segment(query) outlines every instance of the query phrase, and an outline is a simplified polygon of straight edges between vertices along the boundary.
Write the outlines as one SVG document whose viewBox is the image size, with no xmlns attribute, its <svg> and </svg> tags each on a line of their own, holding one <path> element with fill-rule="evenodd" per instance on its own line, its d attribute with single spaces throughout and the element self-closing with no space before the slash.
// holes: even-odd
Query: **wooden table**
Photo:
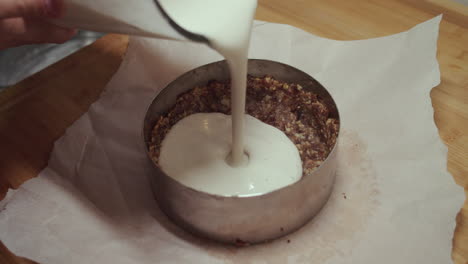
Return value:
<svg viewBox="0 0 468 264">
<path fill-rule="evenodd" d="M 465 187 L 465 194 L 468 186 L 468 8 L 448 0 L 289 0 L 260 0 L 256 19 L 274 22 L 290 24 L 321 36 L 341 40 L 372 38 L 400 32 L 443 12 L 444 15 L 440 30 L 438 57 L 441 69 L 442 83 L 430 92 L 435 112 L 435 119 L 441 137 L 449 147 L 448 168 L 458 184 Z M 62 135 L 67 127 L 88 109 L 89 105 L 96 100 L 106 84 L 118 67 L 128 44 L 128 37 L 119 35 L 107 35 L 92 45 L 72 55 L 15 86 L 0 92 L 0 194 L 1 198 L 9 187 L 16 188 L 26 180 L 36 176 L 41 169 L 45 167 L 54 141 Z M 453 260 L 459 264 L 468 264 L 468 203 L 466 203 L 457 218 L 457 226 L 454 239 Z M 31 263 L 12 254 L 0 242 L 0 263 Z"/>
</svg>

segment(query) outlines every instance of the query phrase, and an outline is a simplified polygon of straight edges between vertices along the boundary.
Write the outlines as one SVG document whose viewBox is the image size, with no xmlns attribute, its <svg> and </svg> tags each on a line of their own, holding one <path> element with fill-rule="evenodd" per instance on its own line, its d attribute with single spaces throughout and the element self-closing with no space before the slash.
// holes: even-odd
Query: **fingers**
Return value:
<svg viewBox="0 0 468 264">
<path fill-rule="evenodd" d="M 6 18 L 19 17 L 30 17 L 55 18 L 60 17 L 63 13 L 63 0 L 0 0 L 0 19 Z"/>
<path fill-rule="evenodd" d="M 68 40 L 76 34 L 76 30 L 67 29 L 56 26 L 46 22 L 44 18 L 56 18 L 62 16 L 64 12 L 63 0 L 0 0 L 0 49 L 26 44 L 39 43 L 62 43 Z"/>
<path fill-rule="evenodd" d="M 68 40 L 76 34 L 76 30 L 68 29 L 56 26 L 42 20 L 36 19 L 12 18 L 0 20 L 0 38 L 0 49 L 3 49 L 24 44 L 41 43 L 62 43 Z"/>
</svg>

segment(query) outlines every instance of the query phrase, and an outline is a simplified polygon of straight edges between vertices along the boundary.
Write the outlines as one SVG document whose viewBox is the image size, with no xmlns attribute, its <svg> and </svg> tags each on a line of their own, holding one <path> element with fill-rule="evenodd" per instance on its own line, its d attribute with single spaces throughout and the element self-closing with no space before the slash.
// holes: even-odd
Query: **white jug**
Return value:
<svg viewBox="0 0 468 264">
<path fill-rule="evenodd" d="M 187 40 L 203 42 L 208 42 L 206 38 L 200 35 L 190 32 L 179 26 L 168 16 L 157 0 L 64 0 L 65 8 L 65 15 L 59 19 L 55 19 L 50 22 L 55 24 L 71 28 L 110 33 L 118 33 L 151 37 L 178 40 Z M 194 6 L 197 1 L 193 1 Z M 189 6 L 186 8 L 194 8 Z"/>
</svg>

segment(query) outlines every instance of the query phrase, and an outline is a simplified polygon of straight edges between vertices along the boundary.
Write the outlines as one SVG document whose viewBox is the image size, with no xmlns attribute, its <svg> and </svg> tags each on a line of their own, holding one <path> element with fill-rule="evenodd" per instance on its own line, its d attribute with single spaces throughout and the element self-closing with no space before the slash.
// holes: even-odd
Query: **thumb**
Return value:
<svg viewBox="0 0 468 264">
<path fill-rule="evenodd" d="M 34 17 L 55 18 L 59 17 L 63 12 L 63 0 L 0 0 L 0 19 L 15 17 Z"/>
</svg>

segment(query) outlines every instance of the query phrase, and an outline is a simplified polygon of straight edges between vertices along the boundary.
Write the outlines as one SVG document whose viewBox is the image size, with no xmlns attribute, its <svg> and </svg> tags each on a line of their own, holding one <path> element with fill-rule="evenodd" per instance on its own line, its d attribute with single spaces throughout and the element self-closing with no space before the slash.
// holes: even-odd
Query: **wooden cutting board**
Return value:
<svg viewBox="0 0 468 264">
<path fill-rule="evenodd" d="M 431 97 L 435 112 L 434 116 L 441 137 L 449 147 L 448 162 L 448 169 L 458 184 L 465 187 L 465 194 L 468 186 L 468 8 L 449 0 L 290 0 L 260 0 L 256 19 L 273 22 L 290 24 L 320 36 L 341 40 L 372 38 L 396 33 L 407 30 L 417 24 L 443 13 L 438 44 L 438 58 L 441 70 L 441 84 L 432 90 Z M 67 127 L 88 109 L 89 105 L 97 99 L 108 81 L 119 66 L 128 44 L 128 37 L 120 35 L 107 35 L 92 45 L 74 54 L 18 84 L 0 93 L 0 198 L 4 195 L 8 188 L 17 188 L 26 180 L 36 176 L 41 169 L 45 167 L 54 141 L 62 135 Z M 468 202 L 457 216 L 457 226 L 454 239 L 453 258 L 456 264 L 468 264 Z M 0 263 L 32 263 L 10 253 L 4 245 L 0 243 Z"/>
</svg>

